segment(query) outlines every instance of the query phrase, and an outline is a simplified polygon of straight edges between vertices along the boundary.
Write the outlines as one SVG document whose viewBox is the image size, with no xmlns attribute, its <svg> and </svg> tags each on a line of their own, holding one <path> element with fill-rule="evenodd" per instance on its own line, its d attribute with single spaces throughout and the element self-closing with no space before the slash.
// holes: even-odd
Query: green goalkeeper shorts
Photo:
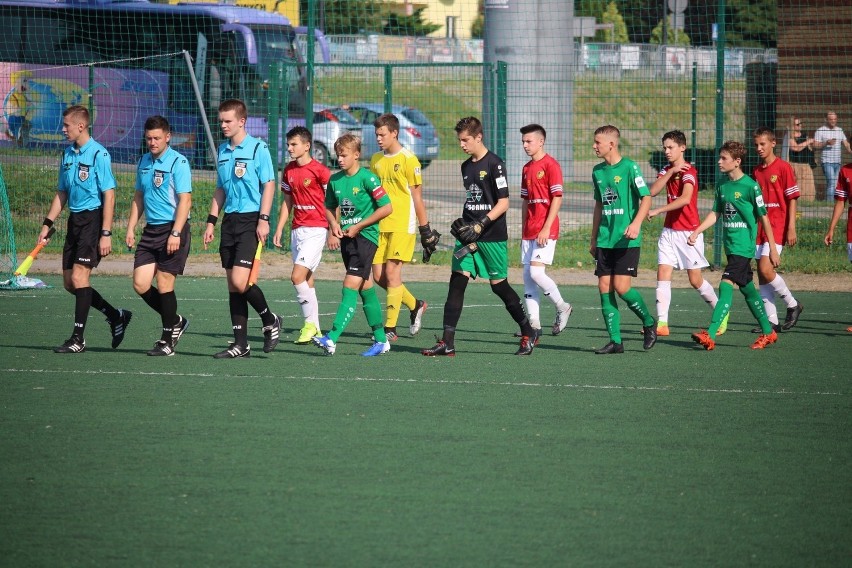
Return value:
<svg viewBox="0 0 852 568">
<path fill-rule="evenodd" d="M 508 277 L 508 252 L 507 241 L 499 241 L 495 242 L 477 242 L 478 250 L 459 259 L 452 257 L 452 270 L 466 272 L 474 278 L 479 277 L 491 280 L 500 280 Z M 454 251 L 461 248 L 462 244 L 456 240 Z"/>
</svg>

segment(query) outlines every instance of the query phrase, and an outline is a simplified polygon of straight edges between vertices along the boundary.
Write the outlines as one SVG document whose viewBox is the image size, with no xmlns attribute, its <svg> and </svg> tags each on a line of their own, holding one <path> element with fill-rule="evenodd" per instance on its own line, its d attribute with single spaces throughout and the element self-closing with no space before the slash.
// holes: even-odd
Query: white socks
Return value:
<svg viewBox="0 0 852 568">
<path fill-rule="evenodd" d="M 540 328 L 540 296 L 539 289 L 559 309 L 563 309 L 566 304 L 554 280 L 547 275 L 545 266 L 540 266 L 524 265 L 524 298 L 527 311 L 527 315 L 533 327 Z"/>
<path fill-rule="evenodd" d="M 776 277 L 769 284 L 760 284 L 760 295 L 763 300 L 766 313 L 770 322 L 777 325 L 779 322 L 777 311 L 775 304 L 775 293 L 782 298 L 788 308 L 792 308 L 796 306 L 797 302 L 781 276 L 776 274 Z"/>
<path fill-rule="evenodd" d="M 671 301 L 671 281 L 657 281 L 656 296 L 658 321 L 662 322 L 668 322 L 668 317 Z M 702 299 L 713 308 L 716 304 L 718 300 L 716 293 L 710 283 L 703 279 L 701 286 L 696 290 Z"/>
<path fill-rule="evenodd" d="M 658 322 L 668 322 L 668 317 L 671 301 L 671 281 L 659 281 L 658 279 L 656 290 L 656 303 Z"/>
<path fill-rule="evenodd" d="M 306 281 L 299 284 L 294 285 L 297 301 L 300 305 L 303 315 L 305 321 L 312 323 L 320 330 L 318 315 L 318 302 L 315 289 L 309 286 Z"/>
<path fill-rule="evenodd" d="M 705 280 L 703 280 L 701 286 L 697 290 L 697 291 L 704 301 L 709 304 L 711 308 L 715 308 L 718 298 L 711 284 Z"/>
</svg>

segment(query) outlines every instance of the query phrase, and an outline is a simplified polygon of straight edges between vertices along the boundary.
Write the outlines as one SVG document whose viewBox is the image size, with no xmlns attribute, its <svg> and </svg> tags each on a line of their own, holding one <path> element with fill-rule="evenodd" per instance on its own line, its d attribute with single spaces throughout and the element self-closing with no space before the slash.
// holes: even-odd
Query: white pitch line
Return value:
<svg viewBox="0 0 852 568">
<path fill-rule="evenodd" d="M 846 396 L 846 393 L 827 391 L 795 391 L 783 389 L 774 390 L 768 389 L 704 388 L 667 386 L 617 385 L 572 384 L 523 382 L 493 382 L 466 380 L 416 379 L 355 377 L 327 377 L 264 375 L 251 374 L 231 376 L 227 379 L 283 379 L 313 381 L 359 382 L 433 384 L 490 386 L 532 388 L 550 388 L 557 389 L 667 392 L 690 392 L 710 394 L 759 394 L 782 395 L 837 396 Z M 192 373 L 125 371 L 83 370 L 72 371 L 49 369 L 28 369 L 6 368 L 1 370 L 7 373 L 32 374 L 116 375 L 126 375 L 205 378 L 222 378 L 220 374 L 206 373 Z"/>
</svg>

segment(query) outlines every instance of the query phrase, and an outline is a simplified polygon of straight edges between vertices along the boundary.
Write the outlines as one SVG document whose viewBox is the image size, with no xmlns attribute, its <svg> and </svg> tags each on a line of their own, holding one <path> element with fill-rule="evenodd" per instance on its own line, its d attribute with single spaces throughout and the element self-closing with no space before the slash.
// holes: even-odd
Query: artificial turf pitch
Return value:
<svg viewBox="0 0 852 568">
<path fill-rule="evenodd" d="M 621 304 L 626 354 L 598 357 L 591 351 L 607 342 L 594 287 L 563 287 L 563 295 L 576 306 L 567 330 L 557 338 L 546 334 L 531 358 L 515 357 L 514 325 L 487 285 L 470 285 L 457 339 L 458 357 L 433 359 L 417 354 L 439 332 L 446 284 L 412 283 L 410 289 L 430 302 L 422 333 L 414 339 L 403 333 L 390 354 L 374 359 L 358 356 L 371 343 L 360 308 L 332 358 L 315 348 L 289 343 L 301 320 L 289 281 L 262 282 L 264 291 L 288 331 L 274 354 L 262 354 L 258 318 L 251 318 L 252 358 L 222 361 L 211 358 L 230 338 L 225 282 L 220 278 L 178 280 L 179 310 L 192 321 L 173 358 L 145 357 L 159 333 L 159 318 L 134 295 L 129 278 L 95 277 L 94 284 L 109 301 L 135 312 L 124 343 L 113 352 L 102 316 L 94 311 L 87 327 L 87 353 L 59 356 L 50 350 L 71 335 L 73 302 L 56 277 L 46 277 L 54 289 L 0 293 L 0 566 L 841 566 L 852 558 L 851 334 L 852 308 L 849 294 L 797 293 L 806 309 L 798 326 L 765 351 L 750 351 L 752 319 L 737 292 L 729 331 L 712 353 L 693 345 L 688 334 L 707 324 L 710 312 L 693 290 L 674 290 L 670 335 L 643 353 L 638 320 Z M 338 282 L 318 282 L 323 325 L 329 325 L 340 295 Z M 543 321 L 551 321 L 553 308 L 543 304 Z M 643 297 L 653 307 L 653 290 L 642 289 Z"/>
</svg>

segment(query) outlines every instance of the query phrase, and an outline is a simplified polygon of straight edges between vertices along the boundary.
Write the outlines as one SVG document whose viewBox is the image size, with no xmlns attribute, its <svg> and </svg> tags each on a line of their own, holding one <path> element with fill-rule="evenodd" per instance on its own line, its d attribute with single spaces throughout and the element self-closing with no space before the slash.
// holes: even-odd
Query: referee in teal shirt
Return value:
<svg viewBox="0 0 852 568">
<path fill-rule="evenodd" d="M 258 244 L 266 240 L 269 233 L 269 217 L 275 193 L 275 174 L 267 143 L 246 133 L 247 108 L 241 100 L 230 99 L 221 103 L 218 109 L 218 117 L 223 134 L 229 139 L 218 148 L 217 185 L 212 201 L 203 240 L 205 247 L 214 240 L 214 231 L 220 212 L 224 214 L 221 231 L 220 258 L 227 275 L 230 312 L 235 340 L 227 349 L 215 354 L 214 358 L 230 358 L 249 357 L 251 352 L 247 337 L 248 305 L 252 306 L 262 320 L 264 339 L 263 351 L 269 353 L 278 345 L 281 325 L 280 317 L 270 311 L 264 295 L 258 285 L 248 282 Z"/>
</svg>

